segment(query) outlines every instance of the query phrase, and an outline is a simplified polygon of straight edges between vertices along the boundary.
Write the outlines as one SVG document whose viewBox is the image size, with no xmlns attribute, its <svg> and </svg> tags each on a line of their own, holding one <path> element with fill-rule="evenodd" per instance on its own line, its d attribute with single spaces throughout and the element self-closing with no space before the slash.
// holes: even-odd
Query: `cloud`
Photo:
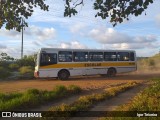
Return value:
<svg viewBox="0 0 160 120">
<path fill-rule="evenodd" d="M 103 47 L 106 48 L 106 47 L 119 49 L 137 49 L 146 48 L 150 48 L 159 47 L 156 44 L 157 40 L 157 36 L 153 35 L 137 36 L 131 36 L 127 34 L 119 32 L 118 32 L 112 28 L 96 28 L 98 29 L 93 29 L 90 31 L 88 36 L 91 37 L 91 38 L 99 43 L 103 44 Z"/>
<path fill-rule="evenodd" d="M 158 14 L 155 18 L 156 23 L 160 28 L 160 14 Z"/>
<path fill-rule="evenodd" d="M 122 33 L 120 33 L 116 31 L 112 28 L 104 29 L 105 28 L 100 28 L 98 29 L 93 29 L 89 32 L 89 36 L 99 42 L 104 44 L 108 44 L 119 43 L 128 42 L 129 39 L 130 41 L 130 36 L 126 35 Z"/>
<path fill-rule="evenodd" d="M 56 30 L 53 28 L 43 28 L 35 26 L 30 26 L 32 27 L 26 28 L 25 34 L 29 36 L 34 36 L 40 40 L 43 40 L 54 39 L 56 35 Z"/>
<path fill-rule="evenodd" d="M 0 29 L 0 35 L 2 36 L 6 36 L 11 38 L 15 37 L 13 38 L 20 38 L 22 33 L 18 32 L 14 30 L 12 30 Z"/>
<path fill-rule="evenodd" d="M 139 36 L 133 37 L 135 36 L 130 36 L 124 33 L 118 32 L 112 28 L 99 28 L 97 29 L 92 29 L 89 33 L 89 37 L 93 38 L 94 39 L 98 42 L 105 44 L 109 44 L 124 43 L 132 43 L 139 42 L 137 43 L 152 42 L 157 41 L 156 36 L 152 35 L 143 36 Z"/>
<path fill-rule="evenodd" d="M 32 41 L 32 44 L 37 46 L 41 46 L 42 44 L 40 42 L 36 41 Z"/>
<path fill-rule="evenodd" d="M 56 46 L 58 48 L 62 48 L 75 49 L 85 49 L 89 48 L 85 45 L 77 41 L 73 41 L 69 42 L 62 42 L 58 44 L 53 45 L 49 44 L 47 44 L 47 47 L 51 47 Z"/>
<path fill-rule="evenodd" d="M 35 26 L 31 26 L 27 28 L 25 28 L 24 33 L 24 37 L 32 37 L 32 38 L 34 37 L 39 40 L 43 40 L 54 39 L 56 36 L 56 30 L 53 28 L 44 28 Z M 7 37 L 20 39 L 22 34 L 21 32 L 18 32 L 14 30 L 10 30 L 10 31 L 5 29 L 1 29 L 0 31 L 0 35 L 3 36 Z"/>
<path fill-rule="evenodd" d="M 81 33 L 82 30 L 83 32 L 83 29 L 87 26 L 83 23 L 78 23 L 70 27 L 70 31 L 73 33 Z"/>
<path fill-rule="evenodd" d="M 6 49 L 8 47 L 5 45 L 0 44 L 0 49 Z"/>
<path fill-rule="evenodd" d="M 151 48 L 151 49 L 156 47 L 154 44 L 150 43 L 141 43 L 143 44 L 137 43 L 121 43 L 117 44 L 113 44 L 112 47 L 116 49 L 138 49 L 147 48 Z M 158 46 L 157 45 L 157 47 L 158 47 Z"/>
<path fill-rule="evenodd" d="M 16 58 L 18 58 L 20 55 L 20 49 L 16 48 L 13 48 L 7 47 L 3 49 L 0 49 L 0 53 L 4 52 L 5 53 L 6 53 L 10 56 Z"/>
<path fill-rule="evenodd" d="M 101 48 L 106 49 L 122 49 L 120 50 L 129 49 L 141 49 L 142 48 L 141 44 L 131 43 L 119 43 L 117 44 L 105 44 L 101 45 L 104 46 Z"/>
<path fill-rule="evenodd" d="M 125 43 L 122 43 L 118 44 L 113 44 L 113 47 L 117 49 L 141 49 L 143 47 L 139 44 L 133 43 L 131 44 Z"/>
<path fill-rule="evenodd" d="M 80 49 L 86 49 L 88 47 L 82 44 L 77 41 L 73 41 L 69 43 L 61 43 L 60 46 L 62 48 L 67 48 Z"/>
</svg>

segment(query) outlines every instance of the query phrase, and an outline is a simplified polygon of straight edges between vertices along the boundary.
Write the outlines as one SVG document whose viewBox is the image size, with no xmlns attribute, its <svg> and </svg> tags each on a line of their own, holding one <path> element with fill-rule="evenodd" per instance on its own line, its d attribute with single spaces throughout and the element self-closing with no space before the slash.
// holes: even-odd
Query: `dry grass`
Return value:
<svg viewBox="0 0 160 120">
<path fill-rule="evenodd" d="M 105 90 L 105 92 L 98 94 L 94 94 L 85 96 L 81 96 L 78 100 L 74 101 L 72 104 L 66 105 L 68 104 L 63 104 L 59 106 L 53 107 L 50 108 L 49 111 L 55 111 L 53 112 L 59 111 L 66 112 L 65 117 L 69 117 L 73 115 L 72 113 L 80 111 L 85 111 L 87 110 L 94 105 L 99 102 L 109 98 L 115 96 L 119 93 L 129 89 L 130 88 L 131 88 L 137 85 L 139 83 L 133 82 L 129 82 L 129 83 L 119 86 L 115 87 Z M 57 116 L 62 116 L 59 114 L 57 114 Z"/>
<path fill-rule="evenodd" d="M 155 112 L 160 111 L 160 99 L 159 101 L 160 95 L 160 78 L 158 79 L 154 79 L 152 82 L 154 83 L 149 87 L 145 89 L 145 90 L 141 92 L 136 96 L 128 103 L 118 107 L 115 111 L 137 111 L 137 113 L 142 113 L 140 114 L 146 113 L 150 113 L 150 114 Z M 126 120 L 142 119 L 152 120 L 156 120 L 159 118 L 155 117 L 140 117 L 142 118 L 134 117 L 108 117 L 100 119 L 103 120 L 123 120 L 128 119 Z M 121 116 L 126 116 L 125 113 L 126 112 L 121 112 Z M 146 111 L 144 112 L 143 112 L 141 111 Z M 149 112 L 145 112 L 147 111 Z M 111 116 L 113 116 L 112 114 Z"/>
</svg>

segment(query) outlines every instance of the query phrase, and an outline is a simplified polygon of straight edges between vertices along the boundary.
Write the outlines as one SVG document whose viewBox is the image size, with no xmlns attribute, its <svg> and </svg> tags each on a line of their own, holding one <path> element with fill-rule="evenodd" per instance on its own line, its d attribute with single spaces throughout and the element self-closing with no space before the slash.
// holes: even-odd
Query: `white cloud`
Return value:
<svg viewBox="0 0 160 120">
<path fill-rule="evenodd" d="M 73 41 L 69 42 L 62 42 L 58 44 L 53 45 L 49 44 L 47 44 L 47 47 L 51 47 L 56 46 L 58 48 L 62 48 L 75 49 L 85 49 L 89 48 L 85 45 L 77 41 Z"/>
<path fill-rule="evenodd" d="M 84 45 L 77 41 L 73 41 L 69 43 L 61 43 L 60 46 L 62 48 L 67 48 L 80 49 L 84 49 L 88 47 Z"/>
<path fill-rule="evenodd" d="M 114 44 L 110 44 L 110 48 L 115 49 L 123 49 L 121 50 L 126 49 L 138 49 L 136 50 L 141 49 L 143 51 L 142 49 L 148 49 L 148 50 L 160 48 L 159 47 L 160 44 L 158 43 L 159 44 L 153 43 L 145 42 L 147 43 L 124 43 Z M 144 51 L 147 52 L 149 51 Z"/>
<path fill-rule="evenodd" d="M 41 46 L 42 44 L 38 41 L 32 41 L 32 44 L 37 46 Z"/>
<path fill-rule="evenodd" d="M 24 37 L 30 37 L 34 38 L 32 37 L 38 38 L 38 40 L 43 40 L 54 39 L 56 35 L 56 30 L 53 28 L 44 28 L 35 26 L 31 26 L 27 28 L 25 28 L 24 33 Z M 10 30 L 10 31 L 5 29 L 1 29 L 0 31 L 0 35 L 6 37 L 14 38 L 18 39 L 22 39 L 21 38 L 22 33 L 20 32 L 18 32 L 14 30 Z"/>
<path fill-rule="evenodd" d="M 158 14 L 155 18 L 156 23 L 160 28 L 160 14 Z"/>
<path fill-rule="evenodd" d="M 90 37 L 95 40 L 99 43 L 103 44 L 104 49 L 105 48 L 109 48 L 108 47 L 110 48 L 123 49 L 134 49 L 149 48 L 153 48 L 158 47 L 156 42 L 158 41 L 157 36 L 153 35 L 139 36 L 131 36 L 127 34 L 119 32 L 118 32 L 112 28 L 98 28 L 96 29 L 92 29 L 89 33 L 89 37 Z"/>
<path fill-rule="evenodd" d="M 121 43 L 127 42 L 129 42 L 127 41 L 131 39 L 130 36 L 127 35 L 123 33 L 120 33 L 116 31 L 112 28 L 105 29 L 103 28 L 99 28 L 97 29 L 93 29 L 89 32 L 89 36 L 99 42 L 105 44 Z"/>
<path fill-rule="evenodd" d="M 4 52 L 5 53 L 6 53 L 10 56 L 16 58 L 18 58 L 20 55 L 20 49 L 16 48 L 10 48 L 8 47 L 4 49 L 0 49 L 0 53 Z"/>
<path fill-rule="evenodd" d="M 113 44 L 113 48 L 118 49 L 141 49 L 143 46 L 141 44 L 137 43 L 121 43 L 117 44 Z"/>
<path fill-rule="evenodd" d="M 157 41 L 156 36 L 152 35 L 143 36 L 139 36 L 133 37 L 135 36 L 130 36 L 124 33 L 118 32 L 112 28 L 99 28 L 97 29 L 92 29 L 89 33 L 89 37 L 90 37 L 101 43 L 105 44 L 109 44 L 124 43 L 133 43 L 137 42 L 140 43 L 149 42 L 153 42 Z"/>
<path fill-rule="evenodd" d="M 0 35 L 2 36 L 6 36 L 11 38 L 15 37 L 13 38 L 20 38 L 22 33 L 18 32 L 14 30 L 12 30 L 0 29 Z"/>
<path fill-rule="evenodd" d="M 26 28 L 25 34 L 27 34 L 29 36 L 35 36 L 33 37 L 40 39 L 38 40 L 43 40 L 54 39 L 56 35 L 56 30 L 53 28 L 43 28 L 35 26 L 30 26 L 32 27 Z"/>
<path fill-rule="evenodd" d="M 0 44 L 0 49 L 6 49 L 8 47 L 5 45 Z"/>
<path fill-rule="evenodd" d="M 105 44 L 101 45 L 103 46 L 103 49 L 122 49 L 120 50 L 129 49 L 141 49 L 142 47 L 142 45 L 141 44 L 131 43 L 119 43 L 117 44 Z"/>
<path fill-rule="evenodd" d="M 21 46 L 12 46 L 9 45 L 5 46 L 2 50 L 0 47 L 0 53 L 3 52 L 4 52 L 11 56 L 15 58 L 20 58 L 21 54 Z M 24 44 L 23 54 L 26 55 L 30 55 L 34 53 L 38 52 L 38 50 L 39 48 L 33 44 L 31 43 L 33 42 L 26 42 L 29 44 Z"/>
<path fill-rule="evenodd" d="M 80 31 L 83 31 L 86 25 L 83 23 L 78 23 L 70 27 L 70 31 L 73 33 L 83 33 Z"/>
</svg>

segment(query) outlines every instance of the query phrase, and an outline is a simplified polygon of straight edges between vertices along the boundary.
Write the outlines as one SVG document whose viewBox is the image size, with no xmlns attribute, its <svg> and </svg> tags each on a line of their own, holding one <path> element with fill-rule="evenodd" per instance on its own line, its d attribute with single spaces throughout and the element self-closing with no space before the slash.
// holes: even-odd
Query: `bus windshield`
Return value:
<svg viewBox="0 0 160 120">
<path fill-rule="evenodd" d="M 40 59 L 40 66 L 44 66 L 54 64 L 58 63 L 57 62 L 57 54 L 53 53 L 42 53 Z"/>
</svg>

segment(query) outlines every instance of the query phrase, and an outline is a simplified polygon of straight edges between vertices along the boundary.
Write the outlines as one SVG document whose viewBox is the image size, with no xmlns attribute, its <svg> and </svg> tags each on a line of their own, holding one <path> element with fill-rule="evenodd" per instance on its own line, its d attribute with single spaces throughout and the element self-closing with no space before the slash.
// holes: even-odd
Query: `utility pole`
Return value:
<svg viewBox="0 0 160 120">
<path fill-rule="evenodd" d="M 23 17 L 22 20 L 22 37 L 21 50 L 21 60 L 23 57 L 23 23 L 24 25 L 23 21 Z"/>
</svg>

